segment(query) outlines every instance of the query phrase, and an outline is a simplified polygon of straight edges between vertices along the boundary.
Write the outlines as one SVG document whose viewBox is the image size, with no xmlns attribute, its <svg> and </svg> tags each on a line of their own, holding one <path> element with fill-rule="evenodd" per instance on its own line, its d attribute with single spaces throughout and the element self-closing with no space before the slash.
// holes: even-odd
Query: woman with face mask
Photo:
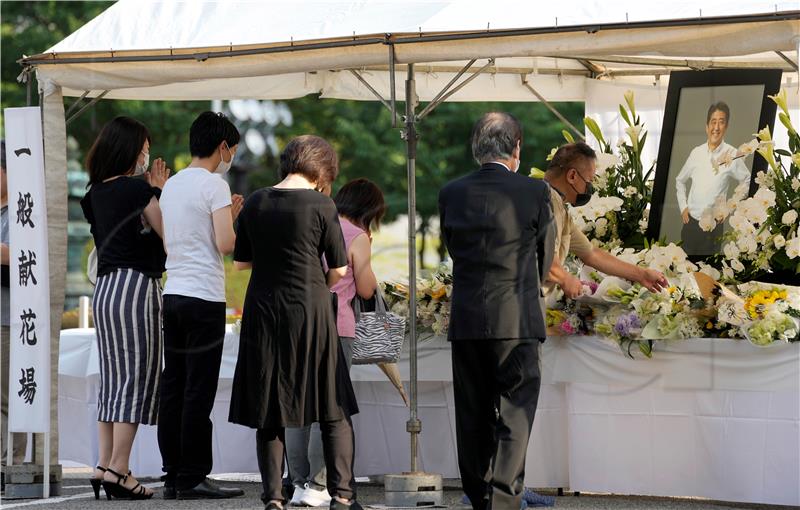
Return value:
<svg viewBox="0 0 800 510">
<path fill-rule="evenodd" d="M 118 116 L 104 127 L 88 154 L 86 165 L 89 175 L 89 189 L 80 204 L 90 225 L 97 252 L 97 280 L 93 300 L 93 315 L 99 347 L 100 385 L 98 406 L 99 460 L 91 482 L 97 499 L 101 484 L 109 498 L 149 499 L 154 493 L 140 485 L 128 468 L 130 452 L 139 424 L 154 425 L 157 419 L 162 352 L 161 303 L 161 281 L 166 257 L 162 240 L 162 219 L 159 198 L 170 172 L 159 158 L 148 172 L 150 139 L 146 126 L 131 118 Z M 133 178 L 144 173 L 145 179 Z"/>
</svg>

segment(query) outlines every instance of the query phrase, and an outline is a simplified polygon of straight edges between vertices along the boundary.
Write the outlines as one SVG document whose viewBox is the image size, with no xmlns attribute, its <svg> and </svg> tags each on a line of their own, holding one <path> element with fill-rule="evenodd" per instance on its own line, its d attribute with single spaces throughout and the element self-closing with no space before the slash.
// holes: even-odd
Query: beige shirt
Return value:
<svg viewBox="0 0 800 510">
<path fill-rule="evenodd" d="M 556 231 L 554 256 L 553 260 L 563 266 L 569 252 L 571 252 L 580 258 L 589 254 L 592 250 L 593 246 L 589 240 L 581 230 L 577 227 L 573 221 L 567 206 L 558 191 L 551 187 L 551 201 L 555 223 Z M 546 293 L 550 292 L 554 286 L 553 282 L 548 282 L 543 286 Z"/>
</svg>

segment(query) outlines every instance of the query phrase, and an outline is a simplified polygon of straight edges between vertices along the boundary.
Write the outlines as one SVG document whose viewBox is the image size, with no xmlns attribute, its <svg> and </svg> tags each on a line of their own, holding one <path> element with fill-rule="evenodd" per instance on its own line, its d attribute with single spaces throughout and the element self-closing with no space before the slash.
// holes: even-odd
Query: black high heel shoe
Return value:
<svg viewBox="0 0 800 510">
<path fill-rule="evenodd" d="M 130 475 L 130 471 L 125 475 L 121 475 L 107 467 L 107 472 L 117 477 L 117 482 L 102 481 L 102 485 L 106 493 L 108 501 L 114 498 L 128 500 L 144 500 L 152 498 L 153 493 L 148 494 L 145 488 L 139 482 L 134 487 L 129 489 L 123 485 L 127 480 Z"/>
<path fill-rule="evenodd" d="M 101 478 L 92 477 L 90 480 L 91 485 L 95 495 L 95 499 L 99 501 L 100 494 L 100 490 L 102 483 L 103 479 Z M 98 465 L 96 469 L 104 473 L 108 470 L 107 469 Z"/>
</svg>

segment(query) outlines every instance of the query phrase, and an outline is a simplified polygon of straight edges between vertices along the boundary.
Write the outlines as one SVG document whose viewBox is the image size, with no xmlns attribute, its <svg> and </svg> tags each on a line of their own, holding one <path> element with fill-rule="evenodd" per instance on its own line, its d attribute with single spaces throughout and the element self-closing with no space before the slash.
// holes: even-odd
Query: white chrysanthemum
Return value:
<svg viewBox="0 0 800 510">
<path fill-rule="evenodd" d="M 602 237 L 607 233 L 608 221 L 605 217 L 600 217 L 595 222 L 595 232 L 598 237 Z"/>
<path fill-rule="evenodd" d="M 735 189 L 732 198 L 737 201 L 740 201 L 747 197 L 749 190 L 749 183 L 750 182 L 746 181 L 739 184 Z"/>
<path fill-rule="evenodd" d="M 597 189 L 606 189 L 608 184 L 608 176 L 604 173 L 601 174 L 597 173 L 594 179 L 594 184 Z"/>
<path fill-rule="evenodd" d="M 639 221 L 639 231 L 642 233 L 646 233 L 648 226 L 648 216 L 646 215 L 641 219 Z"/>
<path fill-rule="evenodd" d="M 728 203 L 724 195 L 720 195 L 715 201 L 711 210 L 714 219 L 719 222 L 723 221 L 729 214 Z"/>
<path fill-rule="evenodd" d="M 707 264 L 700 262 L 702 263 L 698 263 L 700 272 L 705 274 L 715 280 L 719 280 L 721 276 L 720 271 L 713 267 Z"/>
<path fill-rule="evenodd" d="M 730 280 L 734 278 L 734 273 L 732 269 L 728 266 L 724 264 L 723 266 L 722 273 L 725 279 L 726 279 Z"/>
<path fill-rule="evenodd" d="M 738 258 L 740 254 L 740 250 L 735 242 L 727 242 L 723 248 L 723 252 L 726 258 L 730 260 Z"/>
<path fill-rule="evenodd" d="M 798 211 L 792 209 L 783 214 L 781 221 L 783 224 L 791 226 L 797 221 L 798 215 Z"/>
<path fill-rule="evenodd" d="M 800 179 L 796 178 L 793 178 L 791 182 L 791 186 L 793 191 L 797 191 L 800 190 Z"/>
<path fill-rule="evenodd" d="M 784 236 L 779 234 L 773 238 L 773 242 L 776 248 L 780 249 L 784 247 L 786 245 L 786 241 L 784 237 L 782 237 Z"/>
<path fill-rule="evenodd" d="M 743 144 L 738 147 L 737 155 L 746 155 L 754 153 L 757 150 L 759 143 L 758 139 L 755 138 L 750 141 Z"/>
<path fill-rule="evenodd" d="M 596 164 L 596 170 L 598 175 L 603 174 L 607 169 L 615 166 L 619 164 L 619 159 L 616 155 L 612 154 L 604 153 L 597 153 Z"/>
<path fill-rule="evenodd" d="M 637 194 L 638 192 L 637 188 L 633 186 L 628 186 L 623 190 L 622 194 L 627 198 L 629 198 Z"/>
<path fill-rule="evenodd" d="M 787 241 L 786 247 L 786 253 L 789 258 L 792 259 L 800 257 L 800 237 L 795 236 Z"/>
<path fill-rule="evenodd" d="M 713 210 L 711 209 L 706 209 L 701 216 L 699 221 L 699 225 L 702 230 L 707 232 L 711 232 L 715 228 L 717 224 L 714 217 Z"/>
<path fill-rule="evenodd" d="M 736 259 L 735 259 L 731 261 L 731 267 L 736 273 L 744 271 L 744 266 L 740 260 Z"/>
<path fill-rule="evenodd" d="M 764 187 L 760 187 L 752 198 L 762 206 L 767 208 L 775 206 L 776 193 L 770 189 Z"/>
<path fill-rule="evenodd" d="M 737 241 L 737 244 L 741 252 L 744 253 L 749 254 L 757 252 L 758 248 L 758 244 L 756 239 L 753 235 L 750 234 L 746 235 L 741 235 Z"/>
<path fill-rule="evenodd" d="M 758 185 L 762 187 L 771 188 L 774 184 L 774 173 L 770 171 L 768 172 L 759 171 L 756 176 L 755 181 Z"/>
</svg>

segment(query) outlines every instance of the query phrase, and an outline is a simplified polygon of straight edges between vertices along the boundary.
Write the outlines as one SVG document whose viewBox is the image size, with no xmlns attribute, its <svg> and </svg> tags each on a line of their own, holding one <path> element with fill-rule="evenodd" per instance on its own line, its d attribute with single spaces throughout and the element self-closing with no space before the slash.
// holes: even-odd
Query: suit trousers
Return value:
<svg viewBox="0 0 800 510">
<path fill-rule="evenodd" d="M 514 340 L 481 340 L 458 340 L 452 342 L 452 360 L 458 458 L 463 488 L 475 510 L 519 510 L 524 489 L 524 473 L 526 453 L 537 404 L 540 386 L 539 341 L 534 339 Z"/>
</svg>

